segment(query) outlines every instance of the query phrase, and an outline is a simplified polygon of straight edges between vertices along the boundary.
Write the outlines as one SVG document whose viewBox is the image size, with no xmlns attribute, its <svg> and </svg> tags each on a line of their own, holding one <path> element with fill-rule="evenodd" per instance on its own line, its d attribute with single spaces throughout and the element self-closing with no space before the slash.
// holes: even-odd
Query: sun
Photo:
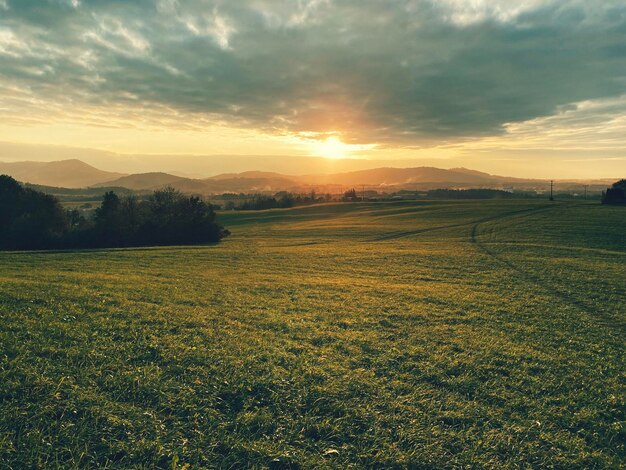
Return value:
<svg viewBox="0 0 626 470">
<path fill-rule="evenodd" d="M 315 153 L 322 157 L 333 159 L 337 159 L 344 158 L 349 150 L 349 145 L 345 144 L 338 138 L 334 136 L 330 136 L 326 140 L 319 143 L 315 144 Z"/>
<path fill-rule="evenodd" d="M 377 143 L 360 144 L 346 143 L 341 140 L 339 135 L 334 133 L 330 135 L 326 134 L 327 137 L 323 140 L 319 139 L 320 136 L 311 135 L 311 133 L 303 133 L 296 137 L 296 142 L 308 151 L 307 153 L 311 156 L 333 159 L 354 158 L 355 154 L 360 155 L 360 152 L 369 152 L 377 147 Z"/>
</svg>

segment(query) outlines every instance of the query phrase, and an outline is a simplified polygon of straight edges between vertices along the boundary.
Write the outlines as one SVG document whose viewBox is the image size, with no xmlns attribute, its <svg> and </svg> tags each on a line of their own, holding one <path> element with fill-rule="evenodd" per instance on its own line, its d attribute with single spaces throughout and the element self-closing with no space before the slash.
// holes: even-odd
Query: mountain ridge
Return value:
<svg viewBox="0 0 626 470">
<path fill-rule="evenodd" d="M 100 170 L 78 159 L 69 159 L 60 161 L 46 162 L 29 161 L 21 162 L 0 162 L 0 174 L 6 174 L 18 180 L 34 184 L 71 188 L 77 188 L 86 187 L 109 180 L 114 180 L 124 176 L 126 174 Z"/>
<path fill-rule="evenodd" d="M 304 192 L 311 191 L 336 193 L 354 187 L 380 191 L 419 190 L 442 188 L 502 188 L 506 187 L 537 188 L 549 184 L 546 180 L 500 176 L 461 167 L 448 169 L 427 166 L 403 168 L 386 167 L 331 173 L 317 173 L 294 176 L 274 172 L 250 170 L 239 173 L 224 173 L 205 178 L 191 178 L 164 172 L 152 172 L 128 174 L 103 171 L 77 159 L 69 159 L 52 162 L 28 162 L 0 163 L 0 173 L 5 173 L 23 182 L 54 187 L 77 188 L 124 188 L 132 190 L 155 190 L 169 185 L 183 192 L 202 194 L 241 193 L 267 193 L 283 191 Z M 593 180 L 598 184 L 603 184 L 611 180 Z M 583 184 L 583 181 L 569 181 L 573 183 Z"/>
</svg>

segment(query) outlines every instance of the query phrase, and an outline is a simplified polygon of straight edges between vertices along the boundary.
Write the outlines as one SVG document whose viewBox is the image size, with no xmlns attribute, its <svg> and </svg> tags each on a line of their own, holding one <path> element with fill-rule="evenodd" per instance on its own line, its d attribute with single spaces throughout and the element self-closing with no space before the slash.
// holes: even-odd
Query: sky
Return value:
<svg viewBox="0 0 626 470">
<path fill-rule="evenodd" d="M 200 171 L 218 174 L 234 156 L 260 156 L 246 159 L 251 169 L 280 168 L 282 161 L 319 157 L 360 165 L 464 167 L 513 176 L 556 178 L 626 177 L 626 1 L 618 0 L 75 0 L 0 0 L 0 160 L 49 160 L 76 154 L 115 171 L 168 169 L 184 173 Z"/>
</svg>

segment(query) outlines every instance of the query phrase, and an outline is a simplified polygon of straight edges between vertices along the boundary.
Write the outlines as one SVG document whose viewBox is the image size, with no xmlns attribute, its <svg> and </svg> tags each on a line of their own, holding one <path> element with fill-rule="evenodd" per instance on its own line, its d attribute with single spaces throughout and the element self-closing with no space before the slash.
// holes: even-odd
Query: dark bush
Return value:
<svg viewBox="0 0 626 470">
<path fill-rule="evenodd" d="M 217 242 L 229 233 L 215 222 L 216 216 L 213 207 L 195 196 L 187 196 L 172 188 L 166 188 L 155 192 L 145 201 L 139 201 L 133 194 L 120 199 L 113 192 L 105 193 L 102 205 L 95 212 L 93 226 L 84 231 L 83 237 L 86 245 L 93 244 L 97 246 L 127 246 L 182 245 Z"/>
<path fill-rule="evenodd" d="M 343 201 L 355 202 L 359 200 L 359 198 L 355 189 L 353 188 L 344 193 L 343 197 Z"/>
<path fill-rule="evenodd" d="M 52 196 L 29 189 L 24 188 L 12 178 L 5 175 L 0 175 L 0 248 L 9 249 L 41 249 L 54 248 L 60 246 L 69 229 L 69 220 L 58 200 Z"/>
<path fill-rule="evenodd" d="M 228 231 L 216 223 L 216 215 L 213 207 L 195 196 L 187 196 L 171 188 L 155 191 L 146 201 L 139 201 L 133 194 L 120 198 L 113 192 L 108 192 L 104 195 L 102 203 L 95 211 L 91 220 L 86 220 L 77 210 L 65 211 L 55 197 L 24 187 L 8 176 L 0 176 L 0 249 L 27 249 L 119 247 L 162 245 L 183 245 L 216 242 L 228 235 Z"/>
<path fill-rule="evenodd" d="M 463 189 L 459 190 L 451 189 L 436 189 L 427 191 L 427 197 L 433 199 L 453 199 L 457 200 L 474 199 L 509 199 L 519 197 L 528 197 L 527 195 L 517 194 L 501 190 L 491 189 Z"/>
<path fill-rule="evenodd" d="M 607 190 L 602 192 L 602 204 L 626 204 L 626 179 L 623 179 L 613 184 L 611 188 L 607 188 Z"/>
<path fill-rule="evenodd" d="M 237 205 L 231 201 L 226 205 L 225 209 L 248 210 L 262 210 L 278 208 L 290 208 L 296 206 L 313 204 L 325 201 L 321 198 L 316 197 L 315 192 L 312 192 L 308 195 L 296 195 L 283 191 L 272 196 L 260 195 L 255 195 L 251 198 Z"/>
</svg>

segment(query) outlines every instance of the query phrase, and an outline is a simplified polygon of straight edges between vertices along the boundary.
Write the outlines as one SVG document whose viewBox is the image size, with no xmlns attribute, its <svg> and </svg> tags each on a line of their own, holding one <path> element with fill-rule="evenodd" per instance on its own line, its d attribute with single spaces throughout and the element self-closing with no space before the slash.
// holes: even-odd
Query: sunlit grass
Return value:
<svg viewBox="0 0 626 470">
<path fill-rule="evenodd" d="M 233 235 L 217 246 L 47 253 L 3 253 L 0 258 L 0 459 L 8 468 L 55 467 L 244 467 L 489 467 L 618 468 L 625 457 L 624 314 L 626 310 L 624 211 L 620 208 L 517 201 L 448 202 L 444 201 L 324 205 L 273 211 L 225 213 L 220 216 Z"/>
</svg>

